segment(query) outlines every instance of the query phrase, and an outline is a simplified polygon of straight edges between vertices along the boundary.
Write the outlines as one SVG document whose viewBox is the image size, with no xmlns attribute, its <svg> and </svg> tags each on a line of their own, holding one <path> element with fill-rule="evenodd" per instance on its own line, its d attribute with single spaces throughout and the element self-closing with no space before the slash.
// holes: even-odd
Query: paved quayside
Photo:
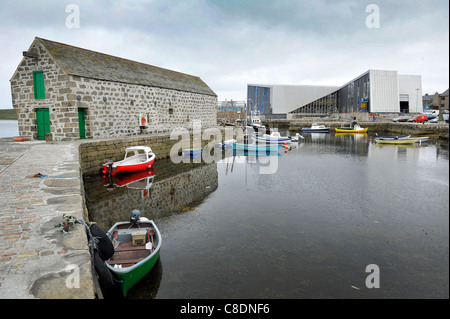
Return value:
<svg viewBox="0 0 450 319">
<path fill-rule="evenodd" d="M 0 298 L 95 298 L 95 290 L 92 276 L 90 255 L 84 226 L 80 224 L 67 235 L 63 235 L 61 228 L 54 225 L 61 223 L 64 213 L 83 219 L 84 207 L 78 149 L 78 143 L 74 142 L 49 143 L 43 142 L 13 142 L 12 138 L 8 139 L 2 138 L 0 144 Z M 42 178 L 34 177 L 38 173 L 42 174 Z"/>
</svg>

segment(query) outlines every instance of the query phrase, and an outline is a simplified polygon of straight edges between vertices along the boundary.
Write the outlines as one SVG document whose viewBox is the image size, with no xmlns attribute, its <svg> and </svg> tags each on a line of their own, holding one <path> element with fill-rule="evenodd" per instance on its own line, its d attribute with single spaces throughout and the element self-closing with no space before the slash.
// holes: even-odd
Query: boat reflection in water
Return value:
<svg viewBox="0 0 450 319">
<path fill-rule="evenodd" d="M 84 182 L 86 194 L 92 204 L 88 205 L 90 220 L 96 222 L 103 229 L 109 229 L 115 222 L 128 220 L 130 212 L 134 209 L 140 210 L 143 216 L 158 223 L 159 220 L 192 208 L 201 203 L 206 197 L 217 189 L 218 181 L 217 167 L 215 163 L 208 164 L 200 163 L 173 164 L 170 159 L 157 161 L 151 169 L 140 172 L 115 177 L 111 180 L 100 176 L 84 176 Z M 97 187 L 101 184 L 107 187 Z"/>
<path fill-rule="evenodd" d="M 113 176 L 103 175 L 104 179 L 104 186 L 106 186 L 108 191 L 113 191 L 117 187 L 126 187 L 131 189 L 135 189 L 142 190 L 142 196 L 147 198 L 150 187 L 152 186 L 153 180 L 155 176 L 155 172 L 153 168 L 145 170 L 131 173 L 123 174 L 117 174 Z"/>
</svg>

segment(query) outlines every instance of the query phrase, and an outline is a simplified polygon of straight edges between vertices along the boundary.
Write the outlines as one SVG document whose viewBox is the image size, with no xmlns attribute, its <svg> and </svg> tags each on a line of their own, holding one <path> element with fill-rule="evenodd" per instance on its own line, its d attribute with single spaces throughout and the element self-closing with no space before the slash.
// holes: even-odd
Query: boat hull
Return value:
<svg viewBox="0 0 450 319">
<path fill-rule="evenodd" d="M 407 139 L 385 139 L 375 138 L 376 143 L 381 144 L 387 144 L 400 145 L 415 144 L 417 140 L 418 139 L 413 138 Z"/>
<path fill-rule="evenodd" d="M 183 152 L 184 155 L 187 156 L 201 155 L 202 153 L 202 149 L 184 149 Z"/>
<path fill-rule="evenodd" d="M 157 237 L 157 242 L 155 250 L 148 256 L 130 267 L 116 268 L 113 266 L 114 262 L 113 260 L 109 265 L 106 261 L 105 264 L 110 271 L 114 274 L 121 283 L 120 285 L 123 295 L 126 296 L 129 290 L 133 287 L 149 273 L 156 263 L 160 254 L 160 249 L 162 242 L 161 235 L 156 225 L 153 221 L 149 220 L 140 224 L 142 228 L 151 227 L 155 230 L 155 234 Z M 124 229 L 135 228 L 137 227 L 134 225 L 130 227 L 130 222 L 118 222 L 111 227 L 107 234 L 113 241 L 112 234 L 120 228 Z"/>
<path fill-rule="evenodd" d="M 302 131 L 304 133 L 329 133 L 329 128 L 319 129 L 303 128 Z"/>
<path fill-rule="evenodd" d="M 266 137 L 254 136 L 254 138 L 260 142 L 267 143 L 275 143 L 282 144 L 286 143 L 289 144 L 292 142 L 290 138 L 286 137 L 287 138 L 280 137 L 282 138 Z"/>
<path fill-rule="evenodd" d="M 408 139 L 412 136 L 410 135 L 400 135 L 396 136 L 383 136 L 377 137 L 377 138 L 385 140 L 391 140 L 404 139 Z"/>
<path fill-rule="evenodd" d="M 273 143 L 267 144 L 262 143 L 256 144 L 248 144 L 234 143 L 233 145 L 233 149 L 235 150 L 239 150 L 257 152 L 278 152 L 278 151 L 282 146 L 283 145 Z"/>
<path fill-rule="evenodd" d="M 112 170 L 111 174 L 114 175 L 118 173 L 123 173 L 136 172 L 144 170 L 151 168 L 154 163 L 156 157 L 152 157 L 152 158 L 145 162 L 139 163 L 135 163 L 127 164 L 123 165 L 118 162 L 113 164 Z M 107 172 L 108 168 L 107 164 L 103 164 L 103 170 Z"/>
<path fill-rule="evenodd" d="M 335 131 L 338 133 L 367 133 L 368 130 L 368 126 L 367 128 L 357 129 L 351 129 L 339 128 L 335 128 Z"/>
<path fill-rule="evenodd" d="M 160 251 L 158 250 L 151 258 L 144 262 L 136 268 L 128 272 L 124 273 L 118 273 L 113 271 L 118 279 L 122 281 L 121 287 L 123 296 L 126 296 L 129 290 L 132 288 L 149 273 L 156 263 L 159 257 Z"/>
</svg>

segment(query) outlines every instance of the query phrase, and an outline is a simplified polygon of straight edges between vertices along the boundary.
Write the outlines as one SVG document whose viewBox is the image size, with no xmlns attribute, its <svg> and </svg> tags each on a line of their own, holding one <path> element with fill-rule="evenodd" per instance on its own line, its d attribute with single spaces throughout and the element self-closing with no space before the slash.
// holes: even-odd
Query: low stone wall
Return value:
<svg viewBox="0 0 450 319">
<path fill-rule="evenodd" d="M 171 147 L 178 141 L 171 141 L 169 135 L 156 135 L 148 136 L 147 135 L 140 137 L 129 137 L 109 139 L 93 140 L 88 140 L 79 145 L 80 163 L 82 173 L 85 175 L 95 174 L 100 172 L 103 164 L 108 160 L 117 161 L 123 159 L 126 147 L 135 146 L 150 146 L 159 159 L 169 157 Z"/>
<path fill-rule="evenodd" d="M 170 152 L 173 146 L 182 138 L 180 136 L 178 140 L 170 140 L 170 134 L 153 134 L 151 135 L 146 135 L 106 139 L 92 140 L 80 140 L 79 150 L 80 158 L 80 167 L 83 175 L 87 175 L 98 174 L 101 170 L 104 163 L 108 160 L 117 161 L 123 159 L 126 147 L 135 146 L 149 146 L 156 155 L 156 160 L 164 159 L 170 157 Z M 208 140 L 203 140 L 200 135 L 200 142 L 198 142 L 202 147 L 211 141 L 212 137 Z M 225 128 L 217 128 L 221 133 L 223 139 L 225 136 Z M 193 146 L 194 137 L 191 131 L 190 134 L 190 145 Z M 195 140 L 197 141 L 199 137 L 195 136 Z"/>
</svg>

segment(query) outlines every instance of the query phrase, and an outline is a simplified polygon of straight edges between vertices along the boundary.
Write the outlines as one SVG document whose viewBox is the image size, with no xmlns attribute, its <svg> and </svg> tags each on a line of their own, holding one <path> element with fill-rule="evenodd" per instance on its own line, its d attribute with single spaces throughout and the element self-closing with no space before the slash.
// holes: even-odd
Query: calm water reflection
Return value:
<svg viewBox="0 0 450 319">
<path fill-rule="evenodd" d="M 7 137 L 12 137 L 19 136 L 18 124 L 18 120 L 0 120 L 0 138 Z"/>
<path fill-rule="evenodd" d="M 139 208 L 143 215 L 156 220 L 164 239 L 159 265 L 129 294 L 128 298 L 449 298 L 449 218 L 448 214 L 449 174 L 448 144 L 441 145 L 434 142 L 410 147 L 377 145 L 366 135 L 309 134 L 296 148 L 278 157 L 231 156 L 212 164 L 173 164 L 167 161 L 156 162 L 150 189 L 118 187 L 109 192 L 100 177 L 85 179 L 87 193 L 93 206 L 88 203 L 91 218 L 106 229 L 117 220 L 127 219 L 132 208 Z M 366 267 L 371 263 L 380 267 L 380 289 L 366 289 Z M 276 174 L 261 174 L 261 168 L 273 159 L 277 164 Z"/>
</svg>

